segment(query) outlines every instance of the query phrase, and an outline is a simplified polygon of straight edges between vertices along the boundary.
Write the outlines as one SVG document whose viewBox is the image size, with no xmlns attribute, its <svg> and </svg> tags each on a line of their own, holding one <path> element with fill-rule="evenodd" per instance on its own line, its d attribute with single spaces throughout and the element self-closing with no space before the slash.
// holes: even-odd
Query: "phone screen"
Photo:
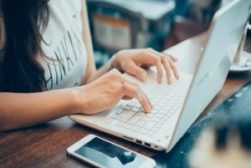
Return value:
<svg viewBox="0 0 251 168">
<path fill-rule="evenodd" d="M 132 152 L 128 151 L 113 144 L 105 141 L 96 137 L 90 141 L 76 150 L 75 153 L 76 153 L 84 157 L 105 167 L 114 168 L 128 168 L 135 167 L 135 168 L 141 165 L 141 164 L 147 159 L 142 156 Z"/>
</svg>

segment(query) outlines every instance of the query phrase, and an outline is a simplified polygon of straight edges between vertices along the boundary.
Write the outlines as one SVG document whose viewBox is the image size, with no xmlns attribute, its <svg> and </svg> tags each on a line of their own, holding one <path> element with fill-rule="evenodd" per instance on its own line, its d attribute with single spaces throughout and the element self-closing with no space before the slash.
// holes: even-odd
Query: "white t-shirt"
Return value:
<svg viewBox="0 0 251 168">
<path fill-rule="evenodd" d="M 80 85 L 85 73 L 87 65 L 87 55 L 85 46 L 83 41 L 82 30 L 82 20 L 81 13 L 84 1 L 80 0 L 50 0 L 49 5 L 50 15 L 48 25 L 42 35 L 45 42 L 42 42 L 42 48 L 46 56 L 52 59 L 51 61 L 40 60 L 43 66 L 45 71 L 45 75 L 47 90 L 71 87 Z"/>
<path fill-rule="evenodd" d="M 46 56 L 51 59 L 41 59 L 38 57 L 40 63 L 43 67 L 45 71 L 46 87 L 47 90 L 55 89 L 66 88 L 72 87 L 80 85 L 84 77 L 87 65 L 87 54 L 85 46 L 83 41 L 82 28 L 82 18 L 81 13 L 84 1 L 82 0 L 50 0 L 48 3 L 50 15 L 48 24 L 45 30 L 41 32 L 44 42 L 42 40 L 41 45 L 43 50 Z M 0 54 L 0 64 L 2 57 Z"/>
</svg>

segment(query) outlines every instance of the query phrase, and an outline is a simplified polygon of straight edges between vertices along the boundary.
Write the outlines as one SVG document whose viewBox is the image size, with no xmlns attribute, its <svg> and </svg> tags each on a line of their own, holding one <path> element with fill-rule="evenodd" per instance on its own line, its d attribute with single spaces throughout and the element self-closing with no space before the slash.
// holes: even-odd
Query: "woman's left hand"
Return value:
<svg viewBox="0 0 251 168">
<path fill-rule="evenodd" d="M 176 66 L 177 59 L 169 55 L 164 54 L 156 51 L 150 48 L 148 49 L 131 49 L 123 50 L 117 53 L 113 58 L 111 62 L 112 67 L 124 72 L 129 73 L 127 74 L 133 75 L 137 78 L 142 81 L 146 81 L 147 75 L 146 69 L 152 66 L 155 66 L 157 70 L 157 80 L 160 84 L 161 83 L 163 75 L 163 67 L 166 72 L 166 77 L 168 84 L 172 84 L 172 75 L 174 75 L 176 79 L 179 79 L 179 74 L 177 69 Z"/>
</svg>

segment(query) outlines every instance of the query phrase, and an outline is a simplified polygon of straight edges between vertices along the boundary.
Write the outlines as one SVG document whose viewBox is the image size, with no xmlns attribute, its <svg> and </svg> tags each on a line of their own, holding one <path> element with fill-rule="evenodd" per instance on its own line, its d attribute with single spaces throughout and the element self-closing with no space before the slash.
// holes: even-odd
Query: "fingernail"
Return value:
<svg viewBox="0 0 251 168">
<path fill-rule="evenodd" d="M 151 111 L 153 111 L 154 107 L 153 109 L 153 105 L 151 108 Z"/>
<path fill-rule="evenodd" d="M 150 111 L 149 111 L 150 113 L 153 109 L 153 106 L 151 102 L 149 100 L 149 105 L 148 103 Z"/>
<path fill-rule="evenodd" d="M 147 111 L 145 112 L 149 113 L 153 110 L 152 109 L 150 105 L 147 105 Z"/>
<path fill-rule="evenodd" d="M 161 78 L 157 78 L 157 81 L 160 85 L 162 83 L 162 79 Z"/>
<path fill-rule="evenodd" d="M 152 112 L 153 109 L 153 106 L 150 102 L 150 106 Z"/>
</svg>

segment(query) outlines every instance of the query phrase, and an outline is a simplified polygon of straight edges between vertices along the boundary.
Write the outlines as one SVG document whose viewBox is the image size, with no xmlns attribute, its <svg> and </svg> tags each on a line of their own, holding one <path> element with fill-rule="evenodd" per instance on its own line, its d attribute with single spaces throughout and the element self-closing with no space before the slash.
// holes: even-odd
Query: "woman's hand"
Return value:
<svg viewBox="0 0 251 168">
<path fill-rule="evenodd" d="M 136 98 L 143 107 L 146 112 L 150 112 L 152 109 L 152 105 L 147 97 L 140 88 L 131 82 L 124 78 L 124 77 L 118 70 L 114 69 L 106 74 L 89 84 L 78 88 L 78 98 L 77 102 L 78 106 L 77 111 L 86 114 L 94 114 L 108 109 L 112 107 L 118 103 L 120 99 L 124 98 L 125 99 L 129 99 Z"/>
<path fill-rule="evenodd" d="M 129 49 L 127 50 L 123 50 L 117 53 L 112 60 L 111 64 L 113 68 L 115 68 L 121 71 L 123 71 L 138 78 L 139 80 L 144 81 L 146 80 L 147 76 L 145 69 L 150 67 L 152 66 L 156 66 L 157 72 L 157 80 L 160 84 L 161 83 L 163 74 L 162 68 L 163 70 L 163 67 L 166 72 L 166 78 L 169 84 L 173 83 L 172 82 L 172 74 L 174 74 L 175 78 L 179 80 L 179 76 L 178 71 L 175 64 L 178 61 L 174 57 L 160 53 L 152 49 Z"/>
</svg>

